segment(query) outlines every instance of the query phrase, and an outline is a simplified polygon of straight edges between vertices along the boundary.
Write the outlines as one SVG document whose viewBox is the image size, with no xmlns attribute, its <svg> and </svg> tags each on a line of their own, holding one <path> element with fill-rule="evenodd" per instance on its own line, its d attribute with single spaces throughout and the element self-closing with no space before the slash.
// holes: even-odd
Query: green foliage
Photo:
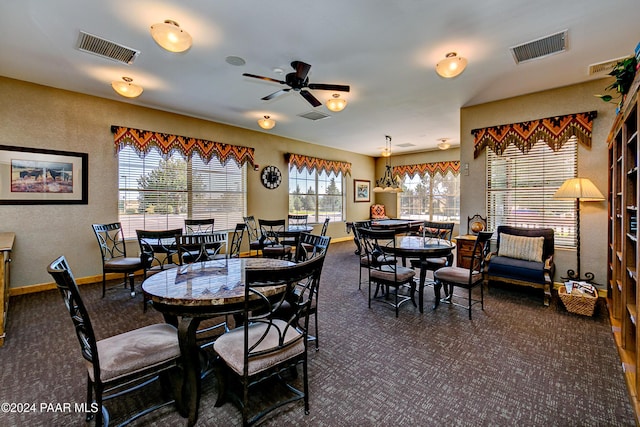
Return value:
<svg viewBox="0 0 640 427">
<path fill-rule="evenodd" d="M 147 213 L 170 214 L 184 212 L 187 205 L 187 162 L 182 159 L 170 159 L 169 161 L 161 160 L 158 168 L 154 169 L 147 174 L 142 176 L 138 180 L 138 188 L 143 191 L 139 191 L 140 209 Z M 171 196 L 167 197 L 167 190 L 172 191 Z"/>
<path fill-rule="evenodd" d="M 609 86 L 604 89 L 606 90 L 615 90 L 619 93 L 624 95 L 628 92 L 635 76 L 636 71 L 635 68 L 637 63 L 636 58 L 633 56 L 622 60 L 617 63 L 609 74 L 610 75 L 615 77 L 615 82 Z"/>
</svg>

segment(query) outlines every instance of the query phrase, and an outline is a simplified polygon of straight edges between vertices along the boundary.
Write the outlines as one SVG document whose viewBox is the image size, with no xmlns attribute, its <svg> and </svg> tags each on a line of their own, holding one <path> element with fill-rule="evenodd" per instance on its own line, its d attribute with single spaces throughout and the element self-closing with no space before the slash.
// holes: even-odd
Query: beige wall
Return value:
<svg viewBox="0 0 640 427">
<path fill-rule="evenodd" d="M 613 122 L 615 114 L 615 104 L 605 103 L 593 95 L 602 93 L 610 80 L 599 80 L 590 82 L 461 109 L 461 167 L 469 163 L 469 176 L 461 175 L 461 219 L 479 213 L 485 216 L 487 211 L 485 195 L 486 191 L 486 153 L 481 154 L 477 159 L 473 159 L 473 142 L 472 129 L 573 113 L 597 110 L 599 116 L 594 120 L 592 145 L 590 149 L 579 144 L 578 153 L 578 176 L 590 178 L 603 194 L 607 192 L 607 150 L 606 139 Z M 607 231 L 606 202 L 591 202 L 581 204 L 581 272 L 592 271 L 595 275 L 595 280 L 602 284 L 606 283 L 606 261 Z M 555 281 L 561 281 L 560 277 L 566 275 L 567 268 L 576 269 L 576 250 L 555 249 L 557 270 Z"/>
<path fill-rule="evenodd" d="M 262 132 L 253 131 L 136 106 L 134 102 L 120 102 L 93 97 L 0 77 L 0 92 L 4 96 L 0 112 L 0 144 L 89 153 L 89 205 L 38 205 L 32 206 L 0 205 L 0 231 L 12 231 L 17 234 L 13 255 L 11 288 L 52 282 L 46 271 L 47 264 L 62 253 L 67 257 L 77 278 L 101 274 L 101 264 L 98 247 L 91 228 L 92 223 L 118 221 L 117 199 L 118 168 L 110 126 L 119 125 L 189 136 L 230 144 L 254 147 L 256 163 L 261 166 L 276 165 L 285 173 L 287 168 L 283 153 L 292 152 L 352 163 L 352 176 L 346 178 L 346 220 L 364 219 L 369 217 L 369 204 L 353 203 L 353 178 L 374 180 L 374 159 L 366 156 L 286 139 Z M 248 173 L 248 214 L 261 218 L 282 218 L 288 213 L 288 187 L 286 182 L 275 190 L 264 189 L 260 181 L 259 173 L 250 169 Z M 329 233 L 334 238 L 346 237 L 344 222 L 330 226 Z"/>
</svg>

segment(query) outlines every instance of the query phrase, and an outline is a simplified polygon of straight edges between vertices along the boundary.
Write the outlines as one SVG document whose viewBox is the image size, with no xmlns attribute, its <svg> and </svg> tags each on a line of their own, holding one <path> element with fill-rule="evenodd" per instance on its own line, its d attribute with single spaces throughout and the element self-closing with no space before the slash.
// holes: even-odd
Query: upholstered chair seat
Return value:
<svg viewBox="0 0 640 427">
<path fill-rule="evenodd" d="M 155 324 L 96 341 L 100 363 L 100 374 L 102 381 L 110 381 L 153 366 L 162 364 L 172 359 L 178 358 L 180 354 L 177 331 L 174 326 L 167 324 Z M 86 360 L 89 375 L 93 382 L 93 364 Z"/>
</svg>

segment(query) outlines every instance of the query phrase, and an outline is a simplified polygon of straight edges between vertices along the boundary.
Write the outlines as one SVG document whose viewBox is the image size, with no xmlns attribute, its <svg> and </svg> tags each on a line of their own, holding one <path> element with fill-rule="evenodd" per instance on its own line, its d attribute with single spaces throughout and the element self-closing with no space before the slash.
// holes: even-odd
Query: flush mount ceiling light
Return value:
<svg viewBox="0 0 640 427">
<path fill-rule="evenodd" d="M 344 99 L 340 98 L 340 94 L 333 94 L 331 99 L 327 100 L 326 105 L 329 110 L 335 112 L 339 112 L 343 110 L 346 106 L 348 102 Z"/>
<path fill-rule="evenodd" d="M 447 138 L 441 138 L 437 140 L 441 142 L 438 143 L 438 148 L 441 150 L 446 150 L 450 148 L 451 144 L 449 143 Z"/>
<path fill-rule="evenodd" d="M 457 76 L 463 72 L 467 64 L 466 58 L 461 57 L 457 56 L 457 52 L 450 52 L 446 54 L 446 58 L 437 63 L 436 67 L 436 71 L 441 77 L 448 78 L 452 78 Z"/>
<path fill-rule="evenodd" d="M 140 86 L 132 83 L 133 79 L 129 77 L 122 77 L 122 81 L 113 81 L 111 84 L 112 88 L 120 95 L 129 98 L 134 98 L 139 96 L 143 92 L 143 88 Z"/>
<path fill-rule="evenodd" d="M 269 115 L 265 115 L 263 119 L 258 119 L 258 123 L 260 127 L 266 130 L 269 130 L 273 128 L 276 124 L 275 120 L 271 119 Z"/>
<path fill-rule="evenodd" d="M 192 44 L 192 38 L 188 33 L 179 27 L 178 23 L 172 20 L 166 20 L 162 23 L 153 24 L 150 28 L 151 35 L 157 44 L 166 50 L 172 52 L 183 52 L 190 48 Z"/>
</svg>

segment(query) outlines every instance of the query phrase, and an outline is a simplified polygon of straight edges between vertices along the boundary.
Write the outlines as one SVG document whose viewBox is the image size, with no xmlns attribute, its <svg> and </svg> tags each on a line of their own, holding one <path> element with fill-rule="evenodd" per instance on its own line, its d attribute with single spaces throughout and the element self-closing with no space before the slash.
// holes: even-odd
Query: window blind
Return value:
<svg viewBox="0 0 640 427">
<path fill-rule="evenodd" d="M 246 166 L 239 166 L 236 162 L 230 161 L 224 166 L 216 157 L 205 163 L 196 153 L 187 161 L 178 153 L 172 154 L 166 159 L 155 149 L 140 157 L 132 147 L 125 147 L 118 153 L 119 173 L 119 219 L 122 224 L 125 237 L 134 238 L 136 229 L 146 229 L 151 230 L 183 228 L 185 218 L 196 219 L 215 218 L 215 230 L 233 229 L 236 223 L 241 223 L 246 213 Z"/>
<path fill-rule="evenodd" d="M 576 227 L 575 202 L 570 200 L 557 200 L 552 196 L 565 180 L 577 176 L 577 139 L 571 136 L 559 151 L 552 151 L 544 141 L 536 142 L 527 153 L 523 153 L 514 145 L 509 145 L 500 157 L 491 150 L 487 150 L 487 202 L 488 230 L 494 230 L 500 225 L 508 225 L 522 227 L 538 227 L 553 228 L 555 232 L 555 245 L 563 247 L 576 247 Z"/>
</svg>

